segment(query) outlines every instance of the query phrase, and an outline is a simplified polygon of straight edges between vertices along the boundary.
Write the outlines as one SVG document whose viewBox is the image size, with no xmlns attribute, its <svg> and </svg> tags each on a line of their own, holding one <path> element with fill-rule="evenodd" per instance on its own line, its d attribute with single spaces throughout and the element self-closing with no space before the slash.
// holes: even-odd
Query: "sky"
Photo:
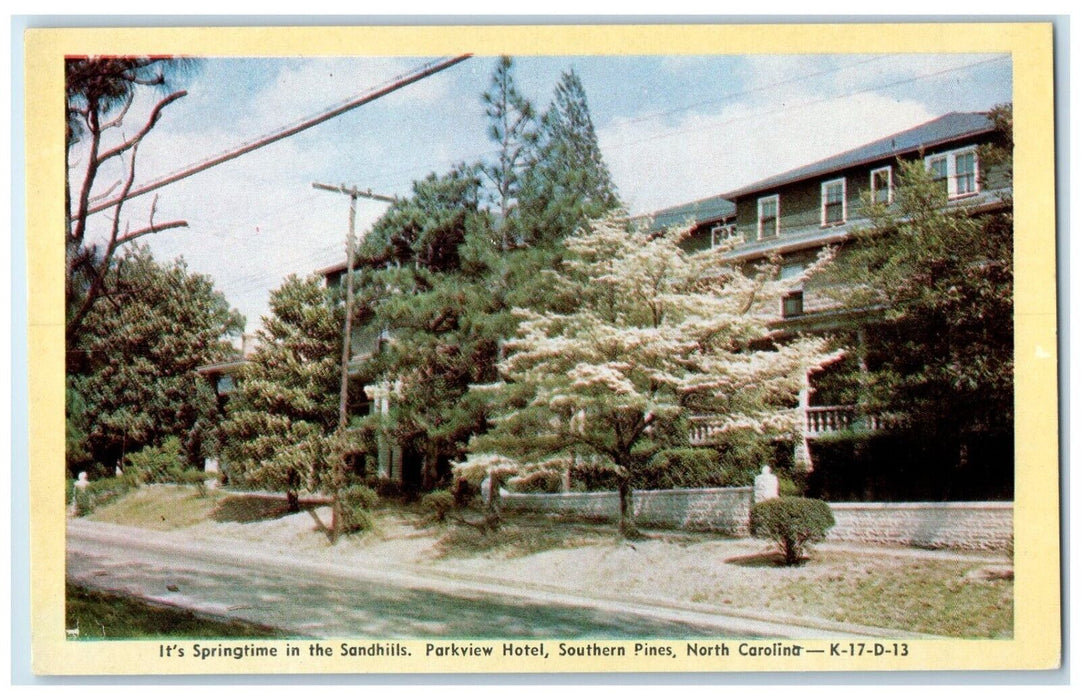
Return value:
<svg viewBox="0 0 1081 700">
<path fill-rule="evenodd" d="M 603 154 L 626 208 L 633 215 L 728 192 L 760 179 L 833 155 L 954 111 L 983 111 L 1012 99 L 1012 67 L 1008 54 L 919 54 L 833 55 L 516 57 L 514 72 L 519 89 L 543 112 L 563 71 L 575 69 L 583 83 Z M 190 270 L 211 276 L 220 292 L 247 318 L 247 332 L 255 332 L 267 310 L 268 295 L 290 274 L 304 275 L 344 260 L 350 198 L 311 187 L 314 182 L 360 187 L 384 195 L 407 196 L 414 181 L 455 165 L 493 158 L 496 145 L 488 139 L 481 95 L 488 87 L 496 58 L 476 57 L 313 128 L 127 203 L 120 221 L 134 231 L 153 221 L 186 220 L 189 226 L 144 237 L 159 261 L 183 257 Z M 189 93 L 169 106 L 138 150 L 136 184 L 153 180 L 293 124 L 390 81 L 437 57 L 377 58 L 204 59 L 177 83 Z M 158 94 L 142 93 L 115 135 L 134 133 Z M 388 205 L 361 198 L 355 226 L 361 237 Z M 103 212 L 91 224 L 100 236 L 110 222 Z M 103 190 L 119 179 L 115 171 L 98 178 Z M 77 179 L 86 161 L 76 155 L 72 169 Z"/>
</svg>

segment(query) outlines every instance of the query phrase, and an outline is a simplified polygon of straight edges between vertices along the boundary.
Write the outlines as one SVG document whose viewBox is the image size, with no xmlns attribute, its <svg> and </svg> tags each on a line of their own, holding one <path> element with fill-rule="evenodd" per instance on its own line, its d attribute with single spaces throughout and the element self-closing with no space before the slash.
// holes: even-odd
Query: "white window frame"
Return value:
<svg viewBox="0 0 1081 700">
<path fill-rule="evenodd" d="M 820 218 L 821 226 L 826 227 L 842 225 L 847 221 L 847 191 L 846 178 L 842 177 L 827 181 L 821 182 L 820 199 Z M 840 183 L 841 193 L 840 203 L 841 205 L 841 217 L 839 221 L 827 221 L 827 192 L 829 188 Z"/>
<path fill-rule="evenodd" d="M 973 196 L 980 192 L 980 167 L 978 151 L 974 146 L 933 154 L 925 157 L 925 167 L 930 171 L 932 163 L 938 160 L 944 159 L 946 163 L 946 171 L 947 193 L 948 199 L 955 199 Z M 958 188 L 959 177 L 957 169 L 957 161 L 960 156 L 971 155 L 973 159 L 973 189 L 959 193 Z"/>
<path fill-rule="evenodd" d="M 726 224 L 717 224 L 711 227 L 710 231 L 711 235 L 711 248 L 715 248 L 720 246 L 735 237 L 737 233 L 735 223 L 728 223 Z"/>
<path fill-rule="evenodd" d="M 887 195 L 885 205 L 893 204 L 893 196 L 892 166 L 888 165 L 872 170 L 870 174 L 870 183 L 871 199 L 872 203 L 879 203 L 876 197 L 875 176 L 882 173 L 886 174 L 886 187 Z"/>
<path fill-rule="evenodd" d="M 780 230 L 780 208 L 779 195 L 775 194 L 770 196 L 760 197 L 757 201 L 758 206 L 757 217 L 757 234 L 758 239 L 771 238 L 778 237 Z M 769 201 L 773 201 L 775 206 L 774 225 L 774 229 L 770 234 L 765 234 L 763 230 L 763 205 Z"/>
</svg>

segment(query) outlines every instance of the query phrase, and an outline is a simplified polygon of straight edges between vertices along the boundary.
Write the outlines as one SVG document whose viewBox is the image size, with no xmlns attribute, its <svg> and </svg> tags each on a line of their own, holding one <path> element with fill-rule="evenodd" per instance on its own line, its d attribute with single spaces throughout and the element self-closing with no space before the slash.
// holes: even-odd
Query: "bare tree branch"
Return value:
<svg viewBox="0 0 1081 700">
<path fill-rule="evenodd" d="M 149 226 L 124 235 L 117 239 L 116 244 L 117 248 L 138 238 L 149 234 L 156 233 L 170 229 L 187 227 L 189 222 L 182 220 L 179 220 L 161 224 L 153 224 Z"/>
<path fill-rule="evenodd" d="M 97 161 L 99 165 L 112 158 L 121 155 L 139 143 L 156 124 L 164 107 L 187 95 L 187 91 L 182 90 L 171 94 L 157 103 L 143 127 L 135 136 L 113 148 L 102 153 Z"/>
</svg>

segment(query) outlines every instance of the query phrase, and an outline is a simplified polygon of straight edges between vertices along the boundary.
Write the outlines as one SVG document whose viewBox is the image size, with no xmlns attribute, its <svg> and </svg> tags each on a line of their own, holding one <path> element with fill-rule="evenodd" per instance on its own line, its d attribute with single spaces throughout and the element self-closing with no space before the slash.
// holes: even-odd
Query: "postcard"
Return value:
<svg viewBox="0 0 1081 700">
<path fill-rule="evenodd" d="M 391 26 L 28 29 L 25 40 L 32 664 L 39 675 L 1048 670 L 1060 666 L 1061 642 L 1053 61 L 1049 23 Z"/>
</svg>

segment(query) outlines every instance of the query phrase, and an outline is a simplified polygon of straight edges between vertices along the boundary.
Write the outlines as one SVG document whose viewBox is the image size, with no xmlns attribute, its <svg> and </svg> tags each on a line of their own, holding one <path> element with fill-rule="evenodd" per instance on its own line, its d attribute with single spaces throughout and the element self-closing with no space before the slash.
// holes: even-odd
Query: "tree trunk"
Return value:
<svg viewBox="0 0 1081 700">
<path fill-rule="evenodd" d="M 294 491 L 287 491 L 286 495 L 287 497 L 287 509 L 289 513 L 297 513 L 300 511 L 298 494 Z"/>
<path fill-rule="evenodd" d="M 619 523 L 619 530 L 622 537 L 629 539 L 641 539 L 641 533 L 637 528 L 634 521 L 633 500 L 633 496 L 631 487 L 628 481 L 624 480 L 619 483 L 619 502 L 620 506 Z"/>
<path fill-rule="evenodd" d="M 500 528 L 501 522 L 500 486 L 501 480 L 499 476 L 494 473 L 490 473 L 488 479 L 487 507 L 485 517 L 485 527 L 491 531 L 496 531 Z"/>
</svg>

